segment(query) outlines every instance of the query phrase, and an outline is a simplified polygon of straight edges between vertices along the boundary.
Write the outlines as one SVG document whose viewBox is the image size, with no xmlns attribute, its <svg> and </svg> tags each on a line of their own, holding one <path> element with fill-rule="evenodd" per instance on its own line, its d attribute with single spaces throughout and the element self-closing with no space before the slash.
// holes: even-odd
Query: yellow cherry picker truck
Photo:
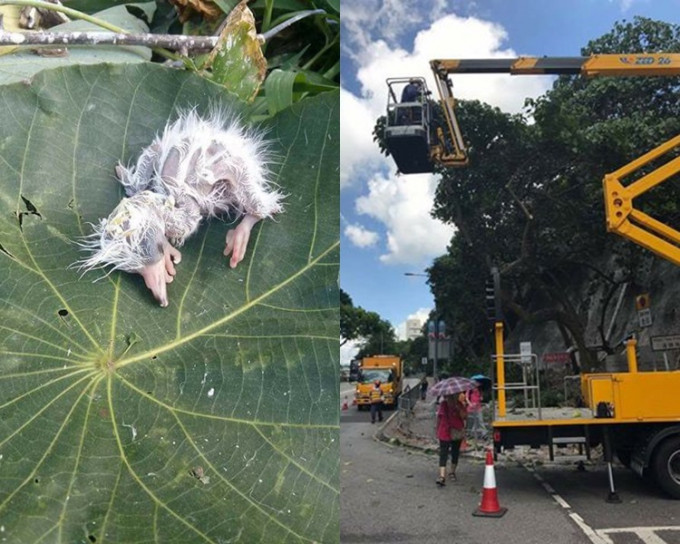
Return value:
<svg viewBox="0 0 680 544">
<path fill-rule="evenodd" d="M 639 372 L 634 337 L 626 341 L 627 372 L 584 373 L 580 374 L 580 386 L 585 408 L 570 410 L 568 416 L 540 407 L 540 393 L 537 412 L 519 409 L 508 411 L 506 407 L 506 392 L 514 388 L 514 384 L 506 383 L 502 316 L 497 295 L 494 324 L 497 400 L 494 410 L 494 447 L 497 455 L 518 445 L 534 447 L 548 446 L 552 459 L 554 446 L 577 444 L 589 453 L 592 446 L 602 445 L 609 478 L 608 502 L 619 502 L 612 473 L 613 455 L 640 475 L 650 475 L 672 498 L 680 498 L 680 371 Z M 448 167 L 462 167 L 468 164 L 467 152 L 454 110 L 455 103 L 449 74 L 509 73 L 513 75 L 568 74 L 589 77 L 620 76 L 680 76 L 680 54 L 652 54 L 611 54 L 583 57 L 435 60 L 430 61 L 444 116 L 444 123 L 433 122 L 433 106 L 424 78 L 395 78 L 387 80 L 389 92 L 385 133 L 385 144 L 402 174 L 432 172 L 435 163 Z M 626 238 L 675 264 L 680 266 L 680 232 L 634 208 L 635 199 L 680 172 L 680 134 L 603 178 L 607 230 Z M 397 91 L 407 83 L 419 85 L 420 93 L 415 102 L 397 102 Z M 674 157 L 652 171 L 648 165 L 667 156 Z M 491 297 L 498 293 L 500 280 L 496 270 Z M 644 174 L 636 180 L 626 184 L 623 180 L 636 172 Z"/>
</svg>

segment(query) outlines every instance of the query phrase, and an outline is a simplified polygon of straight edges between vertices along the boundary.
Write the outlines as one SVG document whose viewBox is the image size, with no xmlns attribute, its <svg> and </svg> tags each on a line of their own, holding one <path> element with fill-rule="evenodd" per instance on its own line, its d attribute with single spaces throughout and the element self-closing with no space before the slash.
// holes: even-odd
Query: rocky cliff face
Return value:
<svg viewBox="0 0 680 544">
<path fill-rule="evenodd" d="M 638 353 L 639 369 L 644 371 L 665 370 L 680 370 L 680 268 L 651 254 L 646 256 L 641 267 L 635 272 L 635 281 L 621 284 L 616 291 L 605 309 L 605 286 L 600 282 L 594 282 L 592 276 L 570 287 L 572 302 L 581 314 L 586 332 L 586 345 L 596 352 L 601 371 L 624 371 L 627 367 L 624 347 L 622 341 L 633 334 L 638 341 Z M 507 353 L 520 353 L 519 342 L 531 341 L 532 350 L 537 356 L 540 368 L 559 370 L 571 374 L 571 365 L 565 364 L 564 354 L 571 346 L 566 345 L 555 323 L 522 324 L 515 328 L 507 338 L 505 348 Z M 645 293 L 649 294 L 649 314 L 652 320 L 650 325 L 636 308 L 636 298 Z M 602 335 L 606 338 L 615 353 L 607 353 L 602 347 Z M 612 261 L 605 263 L 605 269 L 615 270 L 616 264 Z M 602 320 L 603 309 L 605 314 Z"/>
</svg>

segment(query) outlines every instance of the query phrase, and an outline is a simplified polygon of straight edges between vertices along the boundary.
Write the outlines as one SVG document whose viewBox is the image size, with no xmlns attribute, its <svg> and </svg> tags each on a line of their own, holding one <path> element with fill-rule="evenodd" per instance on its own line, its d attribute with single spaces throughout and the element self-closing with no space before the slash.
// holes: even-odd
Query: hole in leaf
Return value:
<svg viewBox="0 0 680 544">
<path fill-rule="evenodd" d="M 9 257 L 9 258 L 14 259 L 14 257 L 8 250 L 7 251 L 1 243 L 0 245 L 0 252 L 3 253 Z"/>
<path fill-rule="evenodd" d="M 40 483 L 40 479 L 39 477 L 35 477 L 34 479 L 34 483 L 36 484 Z"/>
<path fill-rule="evenodd" d="M 22 199 L 26 207 L 28 213 L 33 214 L 40 216 L 40 214 L 37 209 L 32 203 L 31 201 L 26 198 L 22 195 L 21 194 L 21 199 Z"/>
<path fill-rule="evenodd" d="M 26 208 L 27 212 L 17 212 L 17 217 L 19 224 L 20 230 L 22 230 L 23 222 L 23 217 L 26 215 L 35 215 L 42 219 L 41 215 L 31 201 L 26 198 L 21 194 L 21 198 Z"/>
<path fill-rule="evenodd" d="M 157 358 L 157 356 L 155 355 L 151 357 L 152 360 L 156 360 Z"/>
<path fill-rule="evenodd" d="M 69 313 L 68 310 L 61 308 L 63 309 L 58 310 L 58 312 L 57 312 L 59 316 L 64 317 L 68 316 Z"/>
<path fill-rule="evenodd" d="M 97 540 L 95 536 L 91 534 L 87 537 L 90 542 L 95 543 Z"/>
</svg>

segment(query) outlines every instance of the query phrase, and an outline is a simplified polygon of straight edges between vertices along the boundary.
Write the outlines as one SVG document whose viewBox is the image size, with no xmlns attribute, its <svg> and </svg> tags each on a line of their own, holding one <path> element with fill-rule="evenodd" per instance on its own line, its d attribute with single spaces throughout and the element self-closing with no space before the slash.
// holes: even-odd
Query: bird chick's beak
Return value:
<svg viewBox="0 0 680 544">
<path fill-rule="evenodd" d="M 161 307 L 168 307 L 167 284 L 173 282 L 176 272 L 174 264 L 181 262 L 181 253 L 175 248 L 165 241 L 163 245 L 163 257 L 155 263 L 146 266 L 139 272 L 144 279 L 146 285 L 151 291 L 153 295 L 160 303 Z"/>
<path fill-rule="evenodd" d="M 146 285 L 151 291 L 155 299 L 159 302 L 161 307 L 168 307 L 167 289 L 166 286 L 168 282 L 164 259 L 162 259 L 154 264 L 145 266 L 140 272 L 140 273 L 144 279 Z"/>
</svg>

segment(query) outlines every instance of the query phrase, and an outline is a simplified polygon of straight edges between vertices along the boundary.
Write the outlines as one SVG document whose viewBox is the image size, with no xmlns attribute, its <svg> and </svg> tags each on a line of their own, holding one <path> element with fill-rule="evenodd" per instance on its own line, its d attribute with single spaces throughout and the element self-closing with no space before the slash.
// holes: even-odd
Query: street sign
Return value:
<svg viewBox="0 0 680 544">
<path fill-rule="evenodd" d="M 680 335 L 676 335 L 674 336 L 661 336 L 651 337 L 651 347 L 653 351 L 660 351 L 675 350 L 680 349 Z"/>
<path fill-rule="evenodd" d="M 651 311 L 648 307 L 647 309 L 638 310 L 638 318 L 640 327 L 648 327 L 652 325 L 652 318 Z"/>
<path fill-rule="evenodd" d="M 566 364 L 566 363 L 570 362 L 570 354 L 567 352 L 551 352 L 549 353 L 544 353 L 542 357 L 543 362 L 548 363 L 562 363 Z"/>
<path fill-rule="evenodd" d="M 452 351 L 451 340 L 430 339 L 428 349 L 428 358 L 434 360 L 435 358 L 440 360 L 444 359 L 448 359 Z"/>
<path fill-rule="evenodd" d="M 532 360 L 531 356 L 532 354 L 532 347 L 531 342 L 520 342 L 520 354 L 521 364 L 531 364 Z"/>
</svg>

